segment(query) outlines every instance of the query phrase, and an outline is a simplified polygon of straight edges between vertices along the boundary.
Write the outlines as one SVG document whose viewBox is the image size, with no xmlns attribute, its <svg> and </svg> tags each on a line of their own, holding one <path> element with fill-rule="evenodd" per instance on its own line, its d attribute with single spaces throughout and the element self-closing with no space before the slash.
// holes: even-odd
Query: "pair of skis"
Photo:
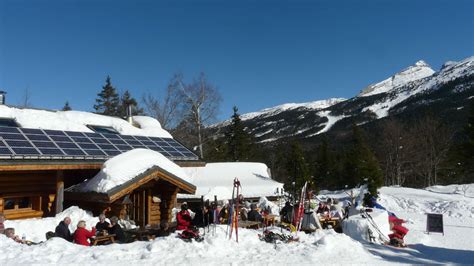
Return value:
<svg viewBox="0 0 474 266">
<path fill-rule="evenodd" d="M 236 178 L 235 178 L 233 183 L 233 187 L 232 198 L 231 204 L 229 204 L 230 209 L 229 212 L 229 221 L 228 225 L 227 232 L 229 232 L 229 225 L 230 227 L 229 239 L 233 238 L 232 237 L 233 229 L 235 226 L 236 242 L 238 242 L 238 219 L 239 213 L 238 215 L 239 209 L 239 189 L 241 188 L 240 181 Z M 234 196 L 237 195 L 237 197 Z"/>
<path fill-rule="evenodd" d="M 295 213 L 293 223 L 296 228 L 296 233 L 301 230 L 302 220 L 304 213 L 304 204 L 307 194 L 307 186 L 308 182 L 305 182 L 301 192 L 300 199 L 299 203 L 298 208 Z"/>
</svg>

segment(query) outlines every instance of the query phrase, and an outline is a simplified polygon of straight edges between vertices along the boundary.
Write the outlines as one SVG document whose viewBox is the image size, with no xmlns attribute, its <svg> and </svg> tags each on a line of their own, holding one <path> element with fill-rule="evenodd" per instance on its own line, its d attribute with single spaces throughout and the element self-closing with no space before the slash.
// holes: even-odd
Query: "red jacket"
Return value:
<svg viewBox="0 0 474 266">
<path fill-rule="evenodd" d="M 84 228 L 77 228 L 74 234 L 74 241 L 77 245 L 78 244 L 86 246 L 90 246 L 90 241 L 89 243 L 88 238 L 95 236 L 96 230 L 94 227 L 91 232 Z"/>
<path fill-rule="evenodd" d="M 181 210 L 181 211 L 177 213 L 177 225 L 176 230 L 183 230 L 188 228 L 191 224 L 191 219 L 192 221 L 190 214 L 187 210 Z"/>
</svg>

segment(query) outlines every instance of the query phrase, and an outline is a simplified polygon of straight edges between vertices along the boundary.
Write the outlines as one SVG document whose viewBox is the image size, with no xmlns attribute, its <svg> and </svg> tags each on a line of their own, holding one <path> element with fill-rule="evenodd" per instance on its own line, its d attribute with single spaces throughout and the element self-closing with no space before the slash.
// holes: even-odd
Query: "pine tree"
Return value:
<svg viewBox="0 0 474 266">
<path fill-rule="evenodd" d="M 63 108 L 62 107 L 62 111 L 69 111 L 73 109 L 70 107 L 70 106 L 68 101 L 67 100 Z"/>
<path fill-rule="evenodd" d="M 350 149 L 346 156 L 344 169 L 345 177 L 348 186 L 353 187 L 359 184 L 367 183 L 369 192 L 375 197 L 377 194 L 377 189 L 383 185 L 383 174 L 379 164 L 375 156 L 367 144 L 359 127 L 353 125 L 353 135 L 352 144 Z"/>
<path fill-rule="evenodd" d="M 238 108 L 234 105 L 233 110 L 232 120 L 227 132 L 225 134 L 227 142 L 227 154 L 229 159 L 233 161 L 247 161 L 251 158 L 253 151 L 254 146 L 251 135 L 245 131 L 240 116 L 238 112 Z"/>
<path fill-rule="evenodd" d="M 120 98 L 120 102 L 118 110 L 119 110 L 118 116 L 122 117 L 126 117 L 127 116 L 127 112 L 128 106 L 131 106 L 132 110 L 132 116 L 143 114 L 143 109 L 138 107 L 138 104 L 135 98 L 131 96 L 130 92 L 127 89 L 122 95 Z"/>
<path fill-rule="evenodd" d="M 314 177 L 316 185 L 320 188 L 334 189 L 337 182 L 336 177 L 337 179 L 337 169 L 335 159 L 335 155 L 329 150 L 329 146 L 327 138 L 323 138 L 322 142 L 319 146 L 316 153 L 316 159 L 314 163 L 315 167 L 314 172 Z"/>
<path fill-rule="evenodd" d="M 306 162 L 303 150 L 301 146 L 298 142 L 293 142 L 291 145 L 291 149 L 288 155 L 286 164 L 287 172 L 290 176 L 284 186 L 285 190 L 288 192 L 293 192 L 297 198 L 299 196 L 300 190 L 303 186 L 306 181 L 310 181 L 310 171 L 307 163 Z"/>
<path fill-rule="evenodd" d="M 105 115 L 114 116 L 120 116 L 119 110 L 119 106 L 120 100 L 115 88 L 112 85 L 110 76 L 107 76 L 106 80 L 106 84 L 102 87 L 102 91 L 97 94 L 98 98 L 96 98 L 96 103 L 94 106 L 96 113 Z"/>
</svg>

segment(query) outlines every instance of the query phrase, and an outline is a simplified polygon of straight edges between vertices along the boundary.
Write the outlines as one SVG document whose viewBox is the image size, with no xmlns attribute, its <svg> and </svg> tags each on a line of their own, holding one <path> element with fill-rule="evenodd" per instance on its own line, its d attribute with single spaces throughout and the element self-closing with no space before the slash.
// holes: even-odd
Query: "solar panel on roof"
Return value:
<svg viewBox="0 0 474 266">
<path fill-rule="evenodd" d="M 32 147 L 31 143 L 27 141 L 10 140 L 5 140 L 6 144 L 12 147 Z"/>
<path fill-rule="evenodd" d="M 19 133 L 19 130 L 17 128 L 13 127 L 6 127 L 0 126 L 0 132 L 18 133 Z"/>
<path fill-rule="evenodd" d="M 57 148 L 55 144 L 52 142 L 36 141 L 32 143 L 34 144 L 33 145 L 37 147 L 46 148 Z"/>
<path fill-rule="evenodd" d="M 48 141 L 49 141 L 49 138 L 47 136 L 43 135 L 26 135 L 26 137 L 30 140 Z"/>
<path fill-rule="evenodd" d="M 0 133 L 0 137 L 5 138 L 3 139 L 18 140 L 26 140 L 26 139 L 23 135 L 19 134 L 4 133 Z"/>
<path fill-rule="evenodd" d="M 85 155 L 85 154 L 82 150 L 78 149 L 63 149 L 63 150 L 66 155 L 77 156 Z"/>
<path fill-rule="evenodd" d="M 44 134 L 42 130 L 40 129 L 36 129 L 24 128 L 20 128 L 20 132 L 21 131 L 26 134 Z"/>
<path fill-rule="evenodd" d="M 48 136 L 55 141 L 60 142 L 69 142 L 73 141 L 68 137 L 66 136 L 61 136 L 51 135 L 52 136 Z"/>
<path fill-rule="evenodd" d="M 12 149 L 15 154 L 22 155 L 39 155 L 39 153 L 36 149 L 32 148 L 14 147 L 12 147 Z"/>
<path fill-rule="evenodd" d="M 15 160 L 19 156 L 31 156 L 31 158 L 40 158 L 45 155 L 47 158 L 56 157 L 63 157 L 67 158 L 74 157 L 82 159 L 99 158 L 108 158 L 135 148 L 141 148 L 150 149 L 161 153 L 170 159 L 197 160 L 198 157 L 175 140 L 170 138 L 124 135 L 101 133 L 80 132 L 19 128 L 9 127 L 0 127 L 0 156 L 14 156 Z"/>
<path fill-rule="evenodd" d="M 39 149 L 42 154 L 47 155 L 64 155 L 64 153 L 59 149 L 49 149 L 41 148 Z"/>
<path fill-rule="evenodd" d="M 94 144 L 90 143 L 78 143 L 79 146 L 83 149 L 99 149 L 99 147 Z"/>
<path fill-rule="evenodd" d="M 4 147 L 0 148 L 0 155 L 12 155 L 12 152 L 7 148 L 2 148 Z"/>
</svg>

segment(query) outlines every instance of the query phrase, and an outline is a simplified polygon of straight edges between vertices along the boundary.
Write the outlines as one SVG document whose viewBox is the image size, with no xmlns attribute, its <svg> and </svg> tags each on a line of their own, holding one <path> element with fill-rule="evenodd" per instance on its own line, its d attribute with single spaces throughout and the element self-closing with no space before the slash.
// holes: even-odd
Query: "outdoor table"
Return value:
<svg viewBox="0 0 474 266">
<path fill-rule="evenodd" d="M 158 229 L 154 229 L 150 228 L 151 229 L 143 228 L 134 228 L 136 229 L 133 229 L 123 230 L 128 233 L 137 240 L 154 240 L 159 231 Z"/>
<path fill-rule="evenodd" d="M 92 245 L 95 246 L 98 244 L 102 243 L 106 243 L 110 242 L 115 243 L 115 234 L 110 234 L 108 235 L 100 235 L 93 238 Z"/>
<path fill-rule="evenodd" d="M 334 228 L 339 224 L 340 220 L 339 218 L 319 218 L 320 222 L 323 227 L 324 228 L 328 226 L 326 225 L 330 225 Z"/>
<path fill-rule="evenodd" d="M 260 226 L 260 222 L 252 221 L 239 221 L 238 224 L 238 226 L 242 228 L 253 229 L 258 229 Z"/>
<path fill-rule="evenodd" d="M 272 225 L 272 226 L 274 225 L 276 220 L 279 216 L 279 215 L 268 214 L 268 215 L 263 216 L 264 221 L 263 221 L 266 226 Z"/>
</svg>

